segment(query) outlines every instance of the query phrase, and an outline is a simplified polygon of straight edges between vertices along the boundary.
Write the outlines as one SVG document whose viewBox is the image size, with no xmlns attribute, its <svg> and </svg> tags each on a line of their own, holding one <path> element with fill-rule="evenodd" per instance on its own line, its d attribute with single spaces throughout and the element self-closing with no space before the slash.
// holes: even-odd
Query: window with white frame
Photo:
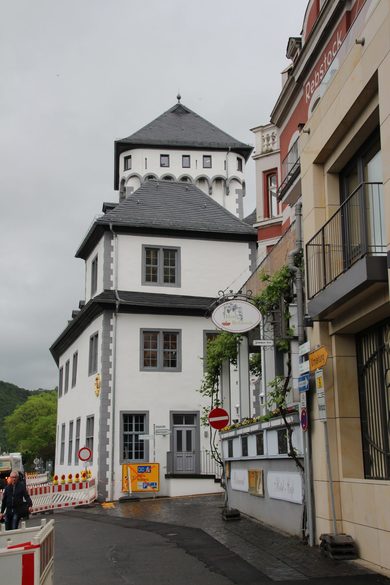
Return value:
<svg viewBox="0 0 390 585">
<path fill-rule="evenodd" d="M 74 460 L 74 464 L 78 466 L 79 462 L 78 454 L 80 447 L 80 437 L 81 423 L 81 419 L 77 417 L 76 421 L 75 434 L 75 441 Z"/>
<path fill-rule="evenodd" d="M 88 372 L 90 376 L 96 373 L 98 369 L 98 333 L 96 333 L 90 337 L 89 348 L 89 359 Z"/>
<path fill-rule="evenodd" d="M 180 248 L 168 247 L 161 247 L 143 246 L 143 266 L 142 283 L 145 285 L 170 286 L 180 286 Z"/>
<path fill-rule="evenodd" d="M 125 412 L 121 415 L 121 462 L 138 461 L 146 461 L 148 456 L 147 447 L 147 443 L 140 437 L 148 432 L 148 417 L 146 412 L 139 413 Z"/>
<path fill-rule="evenodd" d="M 60 451 L 60 465 L 63 465 L 64 463 L 65 451 L 65 424 L 64 422 L 61 426 L 61 432 Z"/>
<path fill-rule="evenodd" d="M 61 397 L 63 393 L 63 377 L 64 371 L 62 365 L 59 370 L 59 382 L 58 391 L 59 397 Z"/>
<path fill-rule="evenodd" d="M 85 445 L 91 450 L 92 456 L 89 462 L 90 463 L 92 463 L 93 459 L 94 437 L 94 416 L 88 416 L 86 419 L 86 438 Z"/>
<path fill-rule="evenodd" d="M 91 264 L 91 296 L 92 296 L 96 293 L 97 289 L 98 277 L 98 256 L 96 255 Z"/>
<path fill-rule="evenodd" d="M 256 454 L 259 455 L 264 455 L 264 431 L 261 431 L 256 434 Z"/>
<path fill-rule="evenodd" d="M 68 447 L 68 465 L 72 465 L 73 445 L 73 428 L 74 424 L 72 420 L 69 423 L 69 428 Z"/>
<path fill-rule="evenodd" d="M 76 384 L 77 380 L 77 376 L 78 358 L 78 353 L 77 351 L 73 353 L 72 368 L 72 389 Z"/>
<path fill-rule="evenodd" d="M 67 360 L 65 366 L 65 375 L 64 390 L 64 394 L 68 392 L 69 386 L 70 365 L 70 360 Z"/>
<path fill-rule="evenodd" d="M 141 369 L 149 371 L 180 371 L 181 365 L 181 352 L 180 348 L 181 342 L 181 338 L 180 331 L 172 330 L 155 330 L 143 329 L 141 332 Z"/>
<path fill-rule="evenodd" d="M 265 195 L 264 206 L 264 217 L 270 218 L 279 216 L 279 204 L 277 196 L 277 173 L 276 171 L 277 170 L 265 173 L 264 178 Z"/>
</svg>

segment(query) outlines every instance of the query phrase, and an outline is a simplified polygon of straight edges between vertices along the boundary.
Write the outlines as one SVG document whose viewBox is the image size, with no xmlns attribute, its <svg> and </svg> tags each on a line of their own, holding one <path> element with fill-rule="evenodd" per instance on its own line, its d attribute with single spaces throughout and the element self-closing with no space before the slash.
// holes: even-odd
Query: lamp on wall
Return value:
<svg viewBox="0 0 390 585">
<path fill-rule="evenodd" d="M 363 37 L 361 38 L 356 38 L 355 41 L 356 44 L 363 46 L 365 45 L 365 38 Z"/>
</svg>

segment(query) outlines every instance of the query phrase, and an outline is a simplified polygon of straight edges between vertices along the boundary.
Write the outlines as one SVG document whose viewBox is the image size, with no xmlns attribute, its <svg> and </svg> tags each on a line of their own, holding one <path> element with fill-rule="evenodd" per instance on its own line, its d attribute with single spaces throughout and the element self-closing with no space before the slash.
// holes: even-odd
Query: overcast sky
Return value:
<svg viewBox="0 0 390 585">
<path fill-rule="evenodd" d="M 266 123 L 280 90 L 280 72 L 288 63 L 285 56 L 288 37 L 300 35 L 307 0 L 76 0 L 13 0 L 2 4 L 0 31 L 0 158 L 1 227 L 0 232 L 0 379 L 29 389 L 56 387 L 57 369 L 48 348 L 64 328 L 84 294 L 84 268 L 82 260 L 74 258 L 75 251 L 104 201 L 117 201 L 117 193 L 113 189 L 113 141 L 131 134 L 174 105 L 179 89 L 184 104 L 239 140 L 253 144 L 252 127 Z M 247 169 L 246 213 L 254 209 L 254 165 L 252 160 Z"/>
</svg>

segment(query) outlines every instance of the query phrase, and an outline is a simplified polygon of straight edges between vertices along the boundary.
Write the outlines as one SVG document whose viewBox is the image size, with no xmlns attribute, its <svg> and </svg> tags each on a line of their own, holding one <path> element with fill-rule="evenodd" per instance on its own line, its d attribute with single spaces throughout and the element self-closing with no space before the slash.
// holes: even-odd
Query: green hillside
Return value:
<svg viewBox="0 0 390 585">
<path fill-rule="evenodd" d="M 0 453 L 8 450 L 5 436 L 3 420 L 6 416 L 10 415 L 15 409 L 17 407 L 24 403 L 32 393 L 32 391 L 21 388 L 11 383 L 0 381 Z"/>
</svg>

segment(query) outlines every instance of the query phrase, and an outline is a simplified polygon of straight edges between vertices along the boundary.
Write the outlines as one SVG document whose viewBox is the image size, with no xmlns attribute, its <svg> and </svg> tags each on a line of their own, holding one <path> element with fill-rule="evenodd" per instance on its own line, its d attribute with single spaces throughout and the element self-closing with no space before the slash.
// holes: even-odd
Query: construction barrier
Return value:
<svg viewBox="0 0 390 585">
<path fill-rule="evenodd" d="M 2 528 L 0 535 L 0 552 L 1 582 L 7 585 L 53 585 L 54 561 L 54 519 L 47 522 L 43 519 L 40 526 L 25 528 L 24 522 L 21 529 L 6 531 Z"/>
<path fill-rule="evenodd" d="M 29 493 L 33 503 L 32 514 L 50 510 L 58 509 L 75 506 L 86 505 L 92 503 L 96 498 L 96 488 L 95 479 L 85 482 L 73 483 L 54 485 L 49 484 L 47 485 L 29 487 Z"/>
<path fill-rule="evenodd" d="M 33 486 L 28 485 L 28 491 L 33 503 L 32 510 L 32 514 L 47 511 L 75 506 L 86 505 L 92 503 L 96 498 L 96 488 L 95 479 L 90 479 L 92 480 L 81 482 L 55 485 L 51 484 L 45 484 Z M 3 493 L 0 490 L 0 501 Z"/>
<path fill-rule="evenodd" d="M 47 484 L 49 481 L 49 476 L 48 472 L 44 472 L 46 473 L 27 473 L 25 474 L 26 482 L 27 487 L 44 484 Z"/>
</svg>

